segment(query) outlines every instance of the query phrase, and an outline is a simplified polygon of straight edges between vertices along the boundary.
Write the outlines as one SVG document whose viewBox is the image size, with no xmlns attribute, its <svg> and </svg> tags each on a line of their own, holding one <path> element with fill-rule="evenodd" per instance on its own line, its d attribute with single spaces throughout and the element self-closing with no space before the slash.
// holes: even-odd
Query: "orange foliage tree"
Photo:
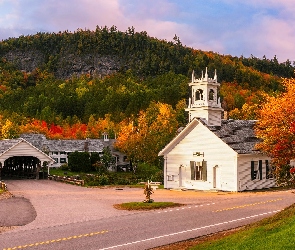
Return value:
<svg viewBox="0 0 295 250">
<path fill-rule="evenodd" d="M 130 160 L 134 162 L 139 161 L 157 165 L 158 156 L 157 155 L 160 150 L 174 137 L 177 129 L 178 128 L 177 115 L 171 106 L 167 104 L 152 102 L 146 111 L 141 111 L 139 115 L 138 119 L 126 121 L 121 124 L 121 129 L 117 138 L 116 147 L 127 155 Z"/>
<path fill-rule="evenodd" d="M 106 131 L 110 136 L 114 138 L 116 129 L 117 129 L 115 125 L 111 120 L 109 116 L 104 119 L 99 118 L 96 121 L 92 115 L 89 120 L 88 124 L 85 124 L 78 121 L 71 125 L 65 121 L 60 125 L 52 124 L 54 123 L 49 124 L 44 121 L 34 119 L 30 122 L 29 122 L 24 125 L 20 126 L 20 133 L 39 133 L 44 134 L 47 138 L 52 139 L 74 139 L 97 138 L 101 138 L 102 134 Z"/>
<path fill-rule="evenodd" d="M 241 109 L 236 108 L 232 110 L 229 112 L 229 116 L 231 119 L 250 120 L 257 120 L 259 117 L 260 110 L 263 103 L 265 103 L 268 96 L 269 95 L 262 91 L 258 91 L 253 93 L 247 98 L 246 99 L 246 103 L 244 103 Z"/>
<path fill-rule="evenodd" d="M 295 99 L 295 79 L 284 79 L 283 83 L 286 91 L 276 96 L 268 96 L 266 101 L 262 106 L 259 116 L 259 120 L 256 126 L 256 135 L 263 140 L 257 147 L 272 157 L 273 163 L 276 167 L 275 174 L 279 183 L 285 182 L 289 178 L 290 174 L 289 171 L 290 167 L 285 168 L 290 165 L 290 160 L 295 159 L 295 111 L 294 107 Z"/>
</svg>

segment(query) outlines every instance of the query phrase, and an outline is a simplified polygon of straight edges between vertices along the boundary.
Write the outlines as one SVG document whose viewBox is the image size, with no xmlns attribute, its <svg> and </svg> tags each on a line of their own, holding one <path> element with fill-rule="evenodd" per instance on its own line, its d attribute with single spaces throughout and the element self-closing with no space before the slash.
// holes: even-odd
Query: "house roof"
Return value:
<svg viewBox="0 0 295 250">
<path fill-rule="evenodd" d="M 261 141 L 260 139 L 255 136 L 254 130 L 255 120 L 221 120 L 221 126 L 209 126 L 202 119 L 194 118 L 170 143 L 166 145 L 164 149 L 160 151 L 158 155 L 161 156 L 166 154 L 171 150 L 187 135 L 200 123 L 201 123 L 206 127 L 238 154 L 256 154 L 261 152 L 255 149 L 255 145 Z"/>
<path fill-rule="evenodd" d="M 47 151 L 52 152 L 73 152 L 78 151 L 101 152 L 103 151 L 104 145 L 101 139 L 97 139 L 75 140 L 48 140 L 44 135 L 40 134 L 35 134 L 29 133 L 31 134 L 23 134 L 19 137 L 23 138 L 39 149 L 45 152 Z"/>
</svg>

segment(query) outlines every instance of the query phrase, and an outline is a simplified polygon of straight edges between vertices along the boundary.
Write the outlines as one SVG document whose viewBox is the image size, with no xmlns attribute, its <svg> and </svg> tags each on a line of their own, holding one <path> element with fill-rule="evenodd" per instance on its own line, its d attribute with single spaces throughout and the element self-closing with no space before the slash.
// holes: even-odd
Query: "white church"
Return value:
<svg viewBox="0 0 295 250">
<path fill-rule="evenodd" d="M 276 183 L 272 173 L 271 159 L 261 152 L 255 149 L 255 145 L 260 141 L 255 135 L 254 130 L 255 120 L 234 120 L 222 119 L 223 110 L 217 94 L 220 83 L 218 84 L 216 70 L 213 78 L 208 77 L 207 67 L 205 72 L 200 78 L 196 78 L 193 71 L 192 78 L 189 84 L 191 91 L 187 110 L 189 114 L 189 123 L 165 148 L 160 151 L 158 155 L 164 157 L 164 187 L 168 189 L 222 190 L 223 191 L 241 191 L 259 189 L 274 187 Z"/>
</svg>

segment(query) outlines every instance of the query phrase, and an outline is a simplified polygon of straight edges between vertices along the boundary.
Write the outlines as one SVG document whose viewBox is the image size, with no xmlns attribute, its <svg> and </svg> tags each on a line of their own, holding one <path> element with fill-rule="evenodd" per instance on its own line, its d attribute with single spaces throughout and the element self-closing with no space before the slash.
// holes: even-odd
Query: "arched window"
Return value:
<svg viewBox="0 0 295 250">
<path fill-rule="evenodd" d="M 214 100 L 214 90 L 212 89 L 210 89 L 209 94 L 209 100 Z"/>
<path fill-rule="evenodd" d="M 199 89 L 195 92 L 195 98 L 196 102 L 198 100 L 203 100 L 203 90 Z"/>
</svg>

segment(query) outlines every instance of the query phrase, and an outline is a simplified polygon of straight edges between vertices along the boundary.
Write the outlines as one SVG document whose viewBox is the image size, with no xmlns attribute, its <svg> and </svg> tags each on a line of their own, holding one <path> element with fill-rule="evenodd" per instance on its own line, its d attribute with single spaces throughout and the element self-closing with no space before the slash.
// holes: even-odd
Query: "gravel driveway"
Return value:
<svg viewBox="0 0 295 250">
<path fill-rule="evenodd" d="M 104 218 L 119 216 L 134 213 L 140 213 L 137 211 L 130 211 L 118 210 L 113 207 L 114 204 L 135 201 L 142 201 L 145 197 L 141 188 L 88 188 L 47 180 L 7 180 L 8 191 L 15 197 L 0 200 L 0 227 L 15 226 L 22 226 L 14 228 L 14 231 L 21 230 L 55 226 Z M 231 199 L 238 195 L 251 195 L 251 193 L 246 194 L 236 193 L 210 193 L 191 191 L 181 192 L 165 190 L 156 190 L 152 197 L 156 201 L 169 201 L 187 204 L 201 204 L 205 202 L 218 202 L 219 199 Z"/>
</svg>

